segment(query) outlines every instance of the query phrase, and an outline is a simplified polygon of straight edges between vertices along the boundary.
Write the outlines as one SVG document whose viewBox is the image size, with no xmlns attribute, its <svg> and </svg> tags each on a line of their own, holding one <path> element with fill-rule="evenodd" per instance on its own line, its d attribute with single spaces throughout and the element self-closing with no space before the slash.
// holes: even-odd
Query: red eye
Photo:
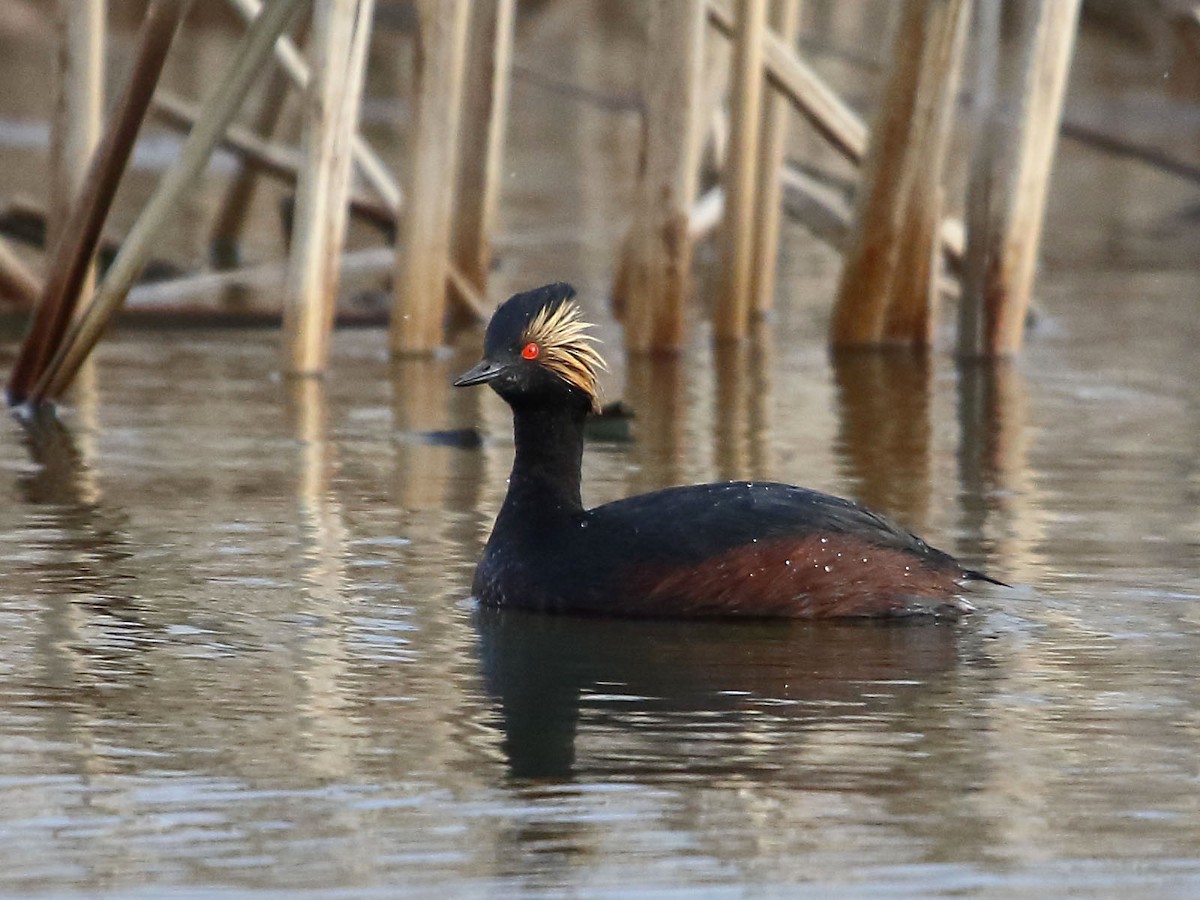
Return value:
<svg viewBox="0 0 1200 900">
<path fill-rule="evenodd" d="M 534 360 L 539 354 L 539 348 L 537 344 L 532 341 L 524 346 L 521 352 L 522 357 L 527 360 Z"/>
</svg>

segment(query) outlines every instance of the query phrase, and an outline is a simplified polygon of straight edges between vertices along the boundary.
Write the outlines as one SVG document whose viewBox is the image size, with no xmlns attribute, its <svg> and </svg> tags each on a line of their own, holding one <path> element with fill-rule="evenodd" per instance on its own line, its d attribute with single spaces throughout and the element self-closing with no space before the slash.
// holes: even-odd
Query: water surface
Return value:
<svg viewBox="0 0 1200 900">
<path fill-rule="evenodd" d="M 994 371 L 957 367 L 947 353 L 829 358 L 822 346 L 837 258 L 791 226 L 785 236 L 779 312 L 772 329 L 744 348 L 713 352 L 702 324 L 679 362 L 625 362 L 604 298 L 629 191 L 637 128 L 627 109 L 585 105 L 519 79 L 496 293 L 562 277 L 577 282 L 614 362 L 604 390 L 636 408 L 635 440 L 588 447 L 584 498 L 593 504 L 671 483 L 752 476 L 800 483 L 863 499 L 1017 587 L 980 592 L 978 614 L 959 626 L 905 627 L 616 622 L 480 612 L 469 599 L 471 573 L 502 497 L 512 449 L 506 409 L 491 393 L 448 387 L 478 354 L 478 333 L 437 359 L 388 363 L 382 331 L 341 331 L 327 382 L 282 380 L 275 330 L 121 329 L 107 339 L 56 423 L 0 422 L 0 894 L 179 894 L 585 896 L 705 889 L 716 894 L 1191 897 L 1200 892 L 1200 354 L 1193 192 L 1164 177 L 1069 146 L 1052 199 L 1037 328 L 1018 362 Z M 549 47 L 538 62 L 591 84 L 608 58 L 552 44 L 554 18 L 518 39 Z M 482 447 L 455 447 L 425 432 L 477 427 Z"/>
</svg>

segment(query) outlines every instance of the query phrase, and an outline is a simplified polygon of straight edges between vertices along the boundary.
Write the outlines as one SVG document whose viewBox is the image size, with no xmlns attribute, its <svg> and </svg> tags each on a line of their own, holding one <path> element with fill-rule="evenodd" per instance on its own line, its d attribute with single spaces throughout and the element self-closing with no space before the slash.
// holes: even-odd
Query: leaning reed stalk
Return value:
<svg viewBox="0 0 1200 900">
<path fill-rule="evenodd" d="M 173 38 L 191 0 L 156 0 L 148 9 L 138 35 L 136 55 L 129 78 L 100 146 L 96 149 L 76 201 L 65 224 L 48 267 L 49 275 L 34 320 L 23 342 L 10 377 L 7 396 L 11 404 L 25 403 L 34 384 L 45 375 L 47 364 L 62 348 L 63 338 L 74 315 L 105 220 L 147 110 Z"/>
<path fill-rule="evenodd" d="M 365 180 L 393 213 L 397 213 L 403 204 L 403 192 L 389 169 L 366 141 L 356 132 L 352 137 L 352 152 L 355 164 Z M 291 39 L 285 36 L 276 43 L 275 58 L 299 90 L 306 90 L 311 73 L 301 54 Z M 237 11 L 249 24 L 258 16 L 263 6 L 261 0 L 228 0 Z"/>
<path fill-rule="evenodd" d="M 229 125 L 218 143 L 222 149 L 240 158 L 243 163 L 256 171 L 293 187 L 299 182 L 301 151 L 296 147 L 265 139 L 252 130 L 235 122 Z M 189 132 L 199 118 L 201 108 L 164 89 L 159 89 L 153 100 L 153 111 L 167 126 Z M 379 199 L 356 193 L 350 197 L 350 210 L 353 215 L 385 231 L 394 231 L 397 219 L 396 212 L 390 209 Z"/>
<path fill-rule="evenodd" d="M 768 80 L 829 143 L 832 148 L 853 164 L 860 166 L 867 152 L 867 128 L 861 117 L 847 104 L 802 60 L 788 43 L 777 35 L 767 32 L 763 39 L 763 66 Z M 728 38 L 734 35 L 734 14 L 729 6 L 716 0 L 708 0 L 709 23 Z M 955 238 L 962 234 L 962 222 L 956 219 L 947 219 L 944 224 L 943 249 L 954 259 L 961 258 L 962 242 L 955 243 Z"/>
<path fill-rule="evenodd" d="M 132 228 L 91 302 L 75 324 L 35 387 L 32 398 L 36 401 L 61 395 L 99 339 L 105 328 L 119 309 L 127 292 L 148 258 L 170 212 L 203 170 L 222 135 L 273 49 L 275 41 L 303 0 L 274 0 L 254 22 L 242 40 L 225 73 L 205 105 L 203 114 L 181 148 L 180 157 L 163 177 Z"/>
<path fill-rule="evenodd" d="M 236 174 L 226 187 L 215 217 L 210 238 L 210 259 L 219 267 L 232 267 L 237 265 L 240 256 L 239 243 L 259 184 L 259 172 L 251 165 L 243 160 Z M 291 81 L 287 74 L 278 67 L 272 67 L 257 110 L 250 126 L 251 133 L 260 136 L 264 142 L 270 142 L 281 118 L 291 86 Z M 305 14 L 297 25 L 293 39 L 300 46 L 304 46 L 312 16 Z"/>
<path fill-rule="evenodd" d="M 789 43 L 768 31 L 762 40 L 763 62 L 767 76 L 772 82 L 831 144 L 840 153 L 851 162 L 858 164 L 866 153 L 867 129 L 861 117 L 818 77 L 815 71 L 799 58 Z M 709 0 L 708 9 L 709 20 L 716 29 L 728 37 L 734 37 L 736 29 L 734 12 L 726 4 Z"/>
</svg>

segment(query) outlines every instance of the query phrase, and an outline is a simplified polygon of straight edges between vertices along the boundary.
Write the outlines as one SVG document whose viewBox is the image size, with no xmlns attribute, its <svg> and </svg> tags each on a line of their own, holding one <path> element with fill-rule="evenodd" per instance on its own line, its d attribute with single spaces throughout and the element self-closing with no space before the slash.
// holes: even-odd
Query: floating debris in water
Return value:
<svg viewBox="0 0 1200 900">
<path fill-rule="evenodd" d="M 631 421 L 636 417 L 633 409 L 626 402 L 617 400 L 603 406 L 599 413 L 590 414 L 585 425 L 585 437 L 590 440 L 623 443 L 632 441 Z"/>
<path fill-rule="evenodd" d="M 446 446 L 464 449 L 480 449 L 483 445 L 483 438 L 479 429 L 472 427 L 465 428 L 411 432 L 404 435 L 417 442 L 437 446 Z"/>
</svg>

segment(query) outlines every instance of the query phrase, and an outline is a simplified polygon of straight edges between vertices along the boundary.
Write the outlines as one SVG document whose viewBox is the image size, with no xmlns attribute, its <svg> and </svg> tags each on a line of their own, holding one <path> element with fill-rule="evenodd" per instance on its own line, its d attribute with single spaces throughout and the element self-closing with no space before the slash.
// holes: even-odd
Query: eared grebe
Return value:
<svg viewBox="0 0 1200 900">
<path fill-rule="evenodd" d="M 598 407 L 597 371 L 604 366 L 569 285 L 559 283 L 515 295 L 498 308 L 485 331 L 484 359 L 454 382 L 457 387 L 488 383 L 513 409 L 516 454 L 506 496 L 475 574 L 473 590 L 481 604 L 546 611 L 628 616 L 837 618 L 914 616 L 955 617 L 974 608 L 959 596 L 960 581 L 994 580 L 961 566 L 954 558 L 880 516 L 850 501 L 791 485 L 761 482 L 732 482 L 674 487 L 585 510 L 579 493 L 585 418 Z"/>
</svg>

